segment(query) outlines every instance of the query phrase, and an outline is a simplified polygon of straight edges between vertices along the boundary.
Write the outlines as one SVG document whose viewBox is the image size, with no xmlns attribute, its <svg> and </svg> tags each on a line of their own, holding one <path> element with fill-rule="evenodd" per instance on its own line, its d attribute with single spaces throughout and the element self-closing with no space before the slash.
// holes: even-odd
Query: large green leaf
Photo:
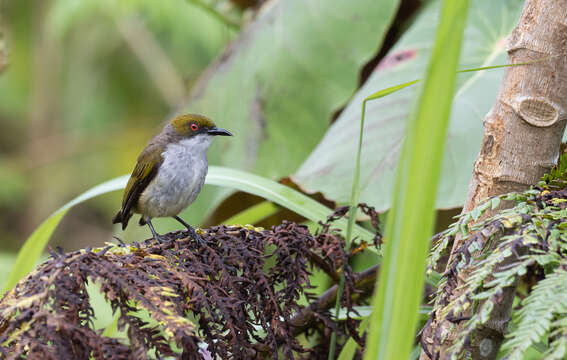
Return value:
<svg viewBox="0 0 567 360">
<path fill-rule="evenodd" d="M 434 33 L 438 18 L 439 2 L 433 2 L 421 12 L 416 20 L 377 68 L 330 129 L 321 142 L 292 178 L 298 184 L 308 192 L 320 191 L 326 196 L 341 203 L 347 203 L 350 195 L 350 182 L 354 167 L 352 155 L 356 148 L 361 101 L 375 91 L 423 77 L 424 70 L 433 45 Z M 444 208 L 456 207 L 463 203 L 474 163 L 483 135 L 482 119 L 494 101 L 502 73 L 502 69 L 459 74 L 448 133 L 440 187 L 437 198 L 437 207 Z M 380 99 L 368 103 L 362 156 L 361 181 L 361 199 L 382 210 L 389 208 L 392 202 L 396 166 L 405 132 L 407 116 L 416 88 L 411 87 Z M 471 3 L 470 15 L 466 25 L 464 43 L 459 68 L 470 68 L 505 63 L 505 38 L 514 26 L 522 7 L 523 0 L 477 0 Z"/>
<path fill-rule="evenodd" d="M 377 51 L 397 8 L 398 0 L 309 0 L 271 0 L 264 5 L 253 22 L 246 27 L 216 63 L 212 64 L 199 81 L 185 110 L 207 114 L 221 126 L 231 130 L 236 136 L 209 151 L 212 162 L 219 163 L 235 168 L 246 169 L 270 178 L 277 178 L 292 173 L 315 147 L 327 129 L 332 113 L 349 99 L 356 87 L 360 68 Z"/>
<path fill-rule="evenodd" d="M 210 165 L 205 184 L 226 187 L 253 194 L 262 197 L 299 214 L 314 222 L 325 221 L 332 212 L 332 210 L 297 191 L 273 181 L 244 171 Z M 26 241 L 19 252 L 14 266 L 9 274 L 4 287 L 4 291 L 11 288 L 32 269 L 43 251 L 55 229 L 70 208 L 89 199 L 113 191 L 123 189 L 128 181 L 129 175 L 125 175 L 108 181 L 92 188 L 65 205 L 55 212 L 38 227 Z M 372 233 L 359 226 L 354 226 L 353 235 L 371 242 L 373 238 Z M 336 222 L 336 227 L 346 232 L 347 220 L 343 218 Z"/>
</svg>

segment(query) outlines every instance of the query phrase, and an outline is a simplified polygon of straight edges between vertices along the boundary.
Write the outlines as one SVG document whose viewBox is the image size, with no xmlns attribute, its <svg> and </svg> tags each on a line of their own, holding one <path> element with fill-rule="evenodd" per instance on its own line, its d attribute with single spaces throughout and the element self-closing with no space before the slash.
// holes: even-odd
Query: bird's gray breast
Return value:
<svg viewBox="0 0 567 360">
<path fill-rule="evenodd" d="M 163 161 L 156 176 L 140 196 L 139 203 L 139 208 L 144 215 L 151 217 L 167 217 L 177 215 L 193 202 L 200 192 L 206 176 L 208 168 L 206 153 L 207 144 L 195 143 L 196 139 L 192 141 L 188 139 L 175 144 L 169 144 L 162 154 Z"/>
</svg>

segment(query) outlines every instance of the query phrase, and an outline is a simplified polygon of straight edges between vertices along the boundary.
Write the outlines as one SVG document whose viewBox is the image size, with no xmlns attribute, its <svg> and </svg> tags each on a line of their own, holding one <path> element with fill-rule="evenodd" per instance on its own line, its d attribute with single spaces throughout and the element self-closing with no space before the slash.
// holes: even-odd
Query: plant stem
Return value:
<svg viewBox="0 0 567 360">
<path fill-rule="evenodd" d="M 366 98 L 362 103 L 360 126 L 358 146 L 351 194 L 349 216 L 347 227 L 345 242 L 345 254 L 350 251 L 352 240 L 352 231 L 355 219 L 356 219 L 356 214 L 360 192 L 359 186 L 360 176 L 360 161 L 362 145 L 366 102 L 370 99 Z M 337 316 L 340 308 L 342 295 L 343 295 L 345 282 L 344 271 L 345 266 L 348 265 L 348 259 L 345 259 L 339 283 L 335 306 L 335 316 Z M 333 331 L 331 338 L 328 359 L 333 360 L 335 356 L 337 331 Z"/>
</svg>

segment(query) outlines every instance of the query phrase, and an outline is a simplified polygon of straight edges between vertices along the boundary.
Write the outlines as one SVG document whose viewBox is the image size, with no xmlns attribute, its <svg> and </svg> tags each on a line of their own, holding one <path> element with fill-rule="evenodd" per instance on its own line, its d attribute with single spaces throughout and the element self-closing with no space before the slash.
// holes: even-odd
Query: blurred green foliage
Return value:
<svg viewBox="0 0 567 360">
<path fill-rule="evenodd" d="M 7 251 L 17 249 L 37 225 L 78 193 L 130 170 L 138 153 L 169 116 L 180 111 L 205 113 L 236 134 L 231 142 L 213 145 L 210 158 L 212 163 L 249 170 L 275 180 L 294 173 L 293 180 L 306 191 L 321 192 L 328 200 L 345 203 L 350 195 L 361 102 L 370 92 L 422 76 L 433 46 L 439 2 L 421 8 L 412 16 L 399 14 L 397 0 L 360 0 L 330 4 L 325 0 L 271 0 L 259 12 L 240 10 L 236 0 L 19 0 L 2 5 L 5 28 L 0 28 L 0 68 L 5 43 L 9 50 L 9 67 L 0 75 L 0 204 L 2 232 L 0 236 L 0 271 L 9 272 L 16 258 Z M 445 208 L 461 205 L 482 132 L 481 119 L 492 104 L 501 73 L 474 72 L 458 79 L 437 205 Z M 361 200 L 384 211 L 392 205 L 394 174 L 414 90 L 410 89 L 369 105 L 362 156 Z M 505 62 L 504 38 L 514 26 L 522 0 L 484 1 L 473 2 L 466 29 L 460 67 L 483 66 Z M 119 192 L 79 205 L 56 232 L 54 244 L 67 250 L 100 245 L 111 236 L 110 218 L 121 202 Z M 198 201 L 184 215 L 191 223 L 200 223 L 225 199 L 230 190 L 205 188 Z M 230 213 L 231 220 L 253 217 L 259 221 L 281 210 L 266 202 Z M 416 279 L 408 297 L 406 276 L 395 281 L 408 306 L 400 314 L 413 314 L 418 305 L 422 279 Z M 92 301 L 100 316 L 96 328 L 105 328 L 113 319 L 101 296 Z M 355 256 L 353 268 L 361 270 L 380 262 L 377 255 L 367 252 Z M 433 215 L 429 216 L 424 226 L 397 226 L 419 232 L 423 256 Z M 401 340 L 407 353 L 414 338 L 406 335 L 415 325 L 417 314 L 406 329 L 387 333 Z M 421 260 L 411 261 L 414 271 L 402 264 L 383 274 L 420 274 Z M 149 236 L 147 229 L 131 226 L 121 237 L 127 241 Z M 437 184 L 414 176 L 414 189 L 433 193 Z M 330 283 L 327 276 L 317 271 L 312 279 L 319 293 Z M 416 243 L 408 236 L 401 236 L 393 245 L 404 241 L 407 254 L 416 255 Z M 403 18 L 401 29 L 382 44 L 394 20 Z M 159 232 L 179 227 L 166 218 L 158 224 Z M 433 136 L 417 137 L 418 156 Z M 358 85 L 365 71 L 370 78 L 357 93 Z M 335 112 L 355 94 L 343 113 Z M 373 56 L 382 61 L 364 69 Z M 432 212 L 432 194 L 425 209 Z M 397 220 L 413 218 L 409 212 Z M 88 291 L 99 292 L 93 283 Z M 406 0 L 403 4 L 422 2 Z"/>
<path fill-rule="evenodd" d="M 160 1 L 145 0 L 127 1 L 65 0 L 47 1 L 22 0 L 4 4 L 5 37 L 9 53 L 9 65 L 0 77 L 0 119 L 3 130 L 0 135 L 0 208 L 4 230 L 0 236 L 0 248 L 17 249 L 35 226 L 63 203 L 86 189 L 107 179 L 129 171 L 137 154 L 175 107 L 180 105 L 201 72 L 233 37 L 233 32 L 208 13 L 184 0 Z M 89 242 L 100 243 L 108 238 L 99 236 L 111 230 L 106 214 L 113 212 L 119 202 L 119 193 L 90 202 L 61 229 L 72 244 L 65 244 L 65 248 L 77 248 Z"/>
<path fill-rule="evenodd" d="M 205 113 L 236 134 L 227 144 L 212 144 L 209 163 L 252 170 L 273 179 L 288 175 L 295 170 L 324 134 L 334 111 L 345 103 L 358 86 L 357 75 L 364 63 L 374 56 L 396 12 L 397 0 L 359 0 L 330 7 L 325 0 L 314 0 L 307 9 L 301 0 L 271 1 L 257 11 L 242 12 L 240 2 L 224 0 L 179 0 L 160 2 L 149 0 L 112 1 L 108 0 L 24 0 L 6 5 L 7 37 L 11 50 L 10 65 L 0 78 L 0 118 L 6 130 L 0 136 L 0 180 L 7 185 L 0 193 L 0 208 L 5 215 L 1 220 L 8 230 L 0 236 L 1 247 L 16 250 L 27 235 L 56 209 L 79 193 L 106 180 L 130 171 L 135 159 L 148 140 L 173 113 L 181 111 Z M 116 210 L 121 195 L 116 193 L 93 200 L 77 208 L 56 232 L 52 245 L 62 245 L 65 250 L 97 245 L 110 238 L 109 215 Z M 193 223 L 200 223 L 228 194 L 229 190 L 213 190 L 206 187 L 195 204 L 181 216 Z M 149 235 L 146 229 L 133 226 L 120 235 L 127 241 Z M 173 221 L 165 219 L 156 225 L 161 233 L 178 227 Z M 239 35 L 235 24 L 248 22 Z M 236 39 L 221 57 L 220 52 L 232 39 Z"/>
<path fill-rule="evenodd" d="M 373 71 L 368 80 L 355 95 L 315 149 L 291 178 L 308 192 L 319 191 L 340 203 L 347 203 L 350 195 L 350 183 L 354 165 L 350 151 L 355 145 L 359 129 L 351 125 L 360 118 L 360 107 L 363 99 L 375 91 L 423 77 L 424 72 L 434 44 L 434 38 L 441 1 L 432 1 L 421 10 L 411 25 Z M 471 173 L 484 132 L 482 120 L 494 102 L 504 69 L 461 74 L 458 76 L 442 170 L 441 182 L 438 192 L 436 206 L 445 209 L 463 205 Z M 393 202 L 396 168 L 400 154 L 410 110 L 418 87 L 411 87 L 368 104 L 362 157 L 361 178 L 361 198 L 376 207 L 379 212 L 389 209 Z M 471 10 L 467 19 L 462 53 L 458 68 L 463 69 L 506 63 L 505 40 L 515 25 L 523 5 L 524 0 L 478 0 L 471 2 Z"/>
<path fill-rule="evenodd" d="M 334 1 L 330 7 L 328 0 L 286 0 L 268 2 L 257 15 L 253 22 L 247 25 L 220 60 L 212 64 L 200 80 L 184 110 L 208 114 L 224 128 L 230 129 L 235 135 L 231 140 L 213 145 L 209 152 L 209 162 L 242 169 L 273 179 L 287 176 L 298 168 L 327 130 L 333 113 L 343 105 L 358 87 L 358 74 L 366 62 L 373 57 L 385 36 L 396 13 L 399 0 L 376 0 Z M 184 213 L 185 217 L 197 222 L 227 196 L 225 190 L 203 192 L 195 204 Z"/>
</svg>

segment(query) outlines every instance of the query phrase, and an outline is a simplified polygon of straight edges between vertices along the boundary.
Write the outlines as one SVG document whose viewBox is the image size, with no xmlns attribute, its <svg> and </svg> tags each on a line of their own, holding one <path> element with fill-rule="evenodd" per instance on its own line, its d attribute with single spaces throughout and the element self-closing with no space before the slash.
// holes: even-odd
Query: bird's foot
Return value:
<svg viewBox="0 0 567 360">
<path fill-rule="evenodd" d="M 167 240 L 162 236 L 156 234 L 155 236 L 154 234 L 154 239 L 160 244 L 162 244 L 166 242 Z"/>
<path fill-rule="evenodd" d="M 112 235 L 113 238 L 119 242 L 118 246 L 122 247 L 126 247 L 126 245 L 122 239 L 115 235 Z"/>
<path fill-rule="evenodd" d="M 207 242 L 198 234 L 197 233 L 193 227 L 188 227 L 188 231 L 191 237 L 201 246 L 207 246 Z"/>
<path fill-rule="evenodd" d="M 178 216 L 173 216 L 174 220 L 175 219 L 187 228 L 188 231 L 190 236 L 201 246 L 207 246 L 207 244 L 205 240 L 198 234 L 197 233 L 194 228 Z"/>
<path fill-rule="evenodd" d="M 146 223 L 149 227 L 151 231 L 153 238 L 160 244 L 162 244 L 167 241 L 166 240 L 163 236 L 159 235 L 155 230 L 151 221 L 149 218 L 145 218 L 145 221 Z"/>
</svg>

